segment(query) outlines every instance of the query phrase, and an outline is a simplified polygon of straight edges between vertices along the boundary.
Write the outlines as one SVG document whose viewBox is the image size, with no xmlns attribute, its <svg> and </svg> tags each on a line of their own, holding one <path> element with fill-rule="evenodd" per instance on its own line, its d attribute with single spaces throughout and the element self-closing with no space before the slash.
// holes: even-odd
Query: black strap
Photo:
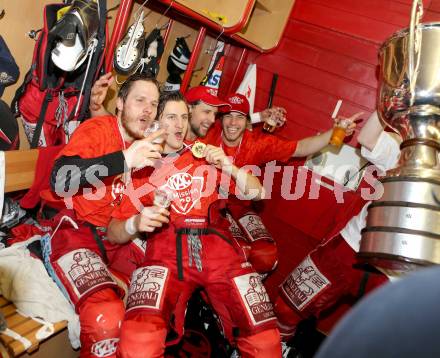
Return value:
<svg viewBox="0 0 440 358">
<path fill-rule="evenodd" d="M 176 262 L 177 266 L 178 278 L 179 281 L 183 281 L 183 265 L 182 260 L 183 262 L 182 255 L 182 236 L 183 232 L 180 230 L 177 231 L 176 240 Z"/>
<path fill-rule="evenodd" d="M 364 296 L 365 293 L 368 280 L 369 280 L 370 274 L 369 272 L 364 272 L 359 287 L 357 295 L 357 299 L 359 300 L 360 299 Z"/>
<path fill-rule="evenodd" d="M 108 264 L 109 261 L 107 256 L 106 251 L 104 246 L 103 241 L 100 235 L 98 234 L 96 226 L 92 225 L 93 224 L 88 223 L 88 225 L 92 231 L 95 242 L 96 242 L 102 257 L 105 263 Z"/>
<path fill-rule="evenodd" d="M 88 110 L 91 93 L 91 89 L 93 85 L 93 83 L 99 75 L 99 71 L 102 67 L 104 60 L 106 38 L 107 8 L 107 1 L 98 1 L 99 8 L 99 12 L 101 15 L 99 21 L 99 25 L 97 35 L 98 43 L 95 51 L 92 55 L 91 54 L 92 58 L 88 75 L 85 81 L 84 91 L 78 98 L 78 102 L 82 101 L 78 117 L 79 122 L 85 121 L 86 113 Z M 73 117 L 74 110 L 71 114 L 72 115 L 68 117 Z M 83 97 L 81 100 L 81 96 Z"/>
<path fill-rule="evenodd" d="M 26 74 L 23 82 L 20 86 L 16 91 L 14 96 L 11 102 L 10 108 L 11 108 L 15 116 L 17 116 L 21 113 L 19 113 L 18 103 L 20 98 L 24 95 L 26 87 L 31 81 L 33 76 L 33 72 L 35 67 L 34 63 Z"/>
<path fill-rule="evenodd" d="M 52 96 L 50 92 L 51 91 L 46 91 L 46 92 L 41 109 L 40 113 L 33 136 L 32 141 L 30 148 L 34 149 L 38 147 L 39 140 L 41 133 L 46 114 L 47 109 L 49 101 L 53 100 L 52 99 Z"/>
<path fill-rule="evenodd" d="M 216 69 L 217 66 L 221 59 L 224 55 L 225 54 L 224 51 L 220 51 L 222 52 L 218 52 L 212 67 L 210 70 L 203 79 L 200 84 L 200 85 L 205 86 Z"/>
</svg>

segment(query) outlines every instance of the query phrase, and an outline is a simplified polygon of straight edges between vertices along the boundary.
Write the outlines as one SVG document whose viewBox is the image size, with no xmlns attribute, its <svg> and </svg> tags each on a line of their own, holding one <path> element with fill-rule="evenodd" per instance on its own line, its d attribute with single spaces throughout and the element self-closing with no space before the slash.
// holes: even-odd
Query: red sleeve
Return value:
<svg viewBox="0 0 440 358">
<path fill-rule="evenodd" d="M 122 200 L 119 206 L 116 207 L 112 212 L 111 217 L 120 220 L 124 220 L 129 218 L 134 215 L 140 212 L 140 211 L 136 209 L 129 197 L 130 196 L 124 195 Z"/>
<path fill-rule="evenodd" d="M 260 133 L 255 135 L 255 139 L 254 143 L 256 147 L 256 153 L 257 157 L 262 164 L 269 162 L 274 160 L 282 162 L 287 162 L 292 156 L 296 150 L 297 146 L 297 140 L 287 140 L 274 135 Z"/>
<path fill-rule="evenodd" d="M 113 123 L 110 121 L 114 120 L 112 116 L 107 116 L 103 117 L 99 117 L 87 120 L 78 127 L 63 150 L 59 153 L 58 157 L 65 156 L 79 156 L 82 158 L 91 158 L 109 153 L 114 151 L 116 143 L 119 138 L 115 138 Z"/>
<path fill-rule="evenodd" d="M 152 193 L 146 187 L 147 192 L 144 192 L 139 189 L 145 184 L 150 185 L 146 181 L 149 175 L 149 168 L 144 168 L 145 170 L 141 170 L 136 173 L 138 175 L 132 178 L 132 186 L 130 183 L 125 190 L 121 203 L 113 210 L 111 215 L 112 217 L 120 220 L 124 220 L 136 214 L 140 213 L 144 206 L 152 206 L 152 199 L 151 197 Z"/>
</svg>

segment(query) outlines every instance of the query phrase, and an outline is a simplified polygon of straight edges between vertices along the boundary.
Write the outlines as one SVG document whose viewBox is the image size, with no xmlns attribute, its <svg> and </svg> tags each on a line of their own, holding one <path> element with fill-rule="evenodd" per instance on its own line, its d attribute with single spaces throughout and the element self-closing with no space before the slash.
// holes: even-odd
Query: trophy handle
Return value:
<svg viewBox="0 0 440 358">
<path fill-rule="evenodd" d="M 414 98 L 414 91 L 417 77 L 419 61 L 420 59 L 421 32 L 417 32 L 417 28 L 423 15 L 423 0 L 414 0 L 412 5 L 410 25 L 409 33 L 408 46 L 408 71 L 409 83 L 411 94 L 411 105 L 413 104 Z M 417 54 L 417 60 L 415 64 L 415 57 Z"/>
</svg>

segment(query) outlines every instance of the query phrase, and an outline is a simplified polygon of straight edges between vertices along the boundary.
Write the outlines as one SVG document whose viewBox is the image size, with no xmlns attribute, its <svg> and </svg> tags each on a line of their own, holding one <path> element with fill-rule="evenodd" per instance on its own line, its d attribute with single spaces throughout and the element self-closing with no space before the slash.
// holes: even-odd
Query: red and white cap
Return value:
<svg viewBox="0 0 440 358">
<path fill-rule="evenodd" d="M 246 116 L 248 116 L 250 111 L 250 107 L 248 99 L 243 95 L 238 93 L 234 93 L 236 94 L 232 94 L 227 97 L 227 101 L 231 108 L 230 107 L 230 112 L 238 112 Z"/>
<path fill-rule="evenodd" d="M 214 90 L 208 87 L 204 86 L 197 86 L 190 89 L 185 93 L 185 97 L 188 103 L 193 103 L 199 101 L 201 101 L 211 106 L 218 107 L 220 112 L 226 112 L 230 110 L 230 104 L 224 101 L 217 97 Z"/>
</svg>

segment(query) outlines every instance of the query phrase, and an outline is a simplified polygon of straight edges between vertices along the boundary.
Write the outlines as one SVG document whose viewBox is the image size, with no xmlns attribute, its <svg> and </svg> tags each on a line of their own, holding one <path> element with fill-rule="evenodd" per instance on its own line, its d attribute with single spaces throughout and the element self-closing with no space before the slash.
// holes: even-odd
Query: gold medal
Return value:
<svg viewBox="0 0 440 358">
<path fill-rule="evenodd" d="M 203 154 L 206 147 L 206 144 L 205 144 L 201 142 L 195 142 L 192 147 L 191 150 L 194 157 L 199 158 L 203 158 L 204 156 Z"/>
</svg>

